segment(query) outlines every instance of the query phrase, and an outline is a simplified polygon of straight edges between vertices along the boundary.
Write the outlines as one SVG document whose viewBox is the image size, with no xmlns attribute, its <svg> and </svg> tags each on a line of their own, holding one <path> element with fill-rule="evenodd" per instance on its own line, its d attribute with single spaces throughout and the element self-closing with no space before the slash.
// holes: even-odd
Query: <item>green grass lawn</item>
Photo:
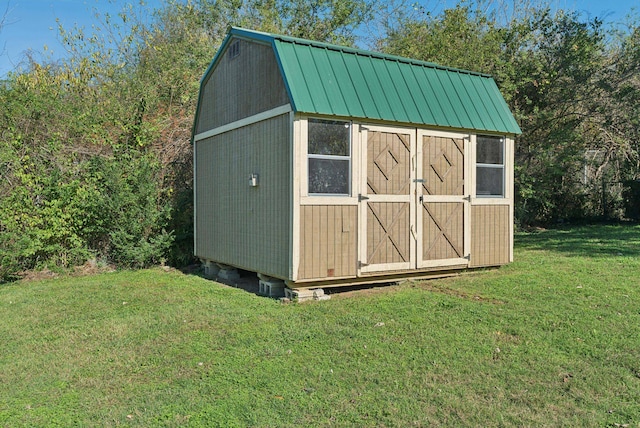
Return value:
<svg viewBox="0 0 640 428">
<path fill-rule="evenodd" d="M 0 287 L 0 426 L 257 426 L 261 427 L 312 426 L 640 426 L 640 226 L 593 226 L 516 235 L 515 263 L 503 267 L 442 280 L 414 282 L 351 293 L 336 294 L 328 301 L 288 305 L 191 275 L 157 269 L 14 283 Z"/>
</svg>

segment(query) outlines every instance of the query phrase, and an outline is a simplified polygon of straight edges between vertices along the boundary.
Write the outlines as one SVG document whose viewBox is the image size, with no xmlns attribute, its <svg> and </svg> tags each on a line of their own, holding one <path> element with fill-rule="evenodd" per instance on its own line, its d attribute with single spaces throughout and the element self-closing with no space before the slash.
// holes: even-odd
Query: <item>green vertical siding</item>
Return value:
<svg viewBox="0 0 640 428">
<path fill-rule="evenodd" d="M 195 134 L 201 133 L 289 103 L 288 96 L 279 67 L 277 63 L 271 46 L 250 41 L 240 40 L 240 54 L 236 57 L 230 60 L 226 50 L 220 55 L 219 59 L 206 79 L 202 83 L 195 127 Z"/>
<path fill-rule="evenodd" d="M 292 190 L 292 180 L 290 176 L 290 117 L 286 114 L 215 136 L 195 143 L 196 229 L 196 256 L 281 278 L 287 278 L 289 274 L 289 248 L 291 212 L 290 197 Z M 248 178 L 251 173 L 259 173 L 259 187 L 249 187 Z"/>
</svg>

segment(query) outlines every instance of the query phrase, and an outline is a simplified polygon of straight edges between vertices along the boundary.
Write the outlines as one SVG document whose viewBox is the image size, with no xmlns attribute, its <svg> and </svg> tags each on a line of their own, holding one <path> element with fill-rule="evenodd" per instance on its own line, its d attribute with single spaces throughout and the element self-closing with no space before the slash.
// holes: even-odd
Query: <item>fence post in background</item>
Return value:
<svg viewBox="0 0 640 428">
<path fill-rule="evenodd" d="M 607 204 L 606 187 L 606 183 L 604 173 L 602 176 L 602 207 L 603 219 L 606 221 L 608 219 Z"/>
</svg>

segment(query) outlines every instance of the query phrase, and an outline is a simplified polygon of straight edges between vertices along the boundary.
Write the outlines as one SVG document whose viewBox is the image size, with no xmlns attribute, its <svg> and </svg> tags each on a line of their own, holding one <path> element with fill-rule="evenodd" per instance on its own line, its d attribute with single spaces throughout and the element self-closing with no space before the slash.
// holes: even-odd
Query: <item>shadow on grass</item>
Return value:
<svg viewBox="0 0 640 428">
<path fill-rule="evenodd" d="M 574 256 L 589 257 L 618 257 L 622 256 L 635 257 L 640 257 L 640 224 L 629 224 L 609 225 L 597 224 L 599 225 L 571 226 L 554 229 L 541 230 L 532 232 L 521 232 L 516 234 L 515 239 L 516 248 L 553 251 L 564 253 Z"/>
<path fill-rule="evenodd" d="M 192 275 L 211 280 L 228 287 L 236 288 L 261 297 L 272 298 L 259 293 L 259 279 L 256 273 L 247 270 L 237 269 L 240 278 L 229 280 L 218 278 L 207 278 L 204 274 L 204 270 L 201 265 L 195 264 L 188 267 L 181 269 L 181 272 L 187 275 Z M 352 294 L 368 294 L 387 289 L 389 287 L 398 285 L 400 281 L 390 281 L 378 283 L 353 285 L 348 285 L 333 287 L 328 287 L 320 285 L 316 287 L 311 286 L 310 288 L 322 288 L 326 295 L 335 295 L 348 296 Z M 273 299 L 279 299 L 281 296 L 277 296 Z"/>
<path fill-rule="evenodd" d="M 204 274 L 204 269 L 200 264 L 195 264 L 181 270 L 184 273 L 188 275 L 193 275 L 222 284 L 226 286 L 243 290 L 249 293 L 259 295 L 259 280 L 256 273 L 240 269 L 236 269 L 239 275 L 239 278 L 230 280 L 219 278 L 207 278 Z"/>
</svg>

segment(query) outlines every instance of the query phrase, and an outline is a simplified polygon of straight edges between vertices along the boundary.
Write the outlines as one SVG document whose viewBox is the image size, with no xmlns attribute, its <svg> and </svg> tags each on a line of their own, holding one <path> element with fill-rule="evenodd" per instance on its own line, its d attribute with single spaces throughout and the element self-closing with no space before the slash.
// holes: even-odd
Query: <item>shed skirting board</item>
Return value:
<svg viewBox="0 0 640 428">
<path fill-rule="evenodd" d="M 461 266 L 449 266 L 445 268 L 425 270 L 408 270 L 380 273 L 373 273 L 358 277 L 335 278 L 331 278 L 307 280 L 301 280 L 294 282 L 286 280 L 285 283 L 291 289 L 324 287 L 323 288 L 378 284 L 385 284 L 409 280 L 432 279 L 443 278 L 458 275 L 467 268 L 466 264 Z"/>
<path fill-rule="evenodd" d="M 209 138 L 230 131 L 266 120 L 291 112 L 291 105 L 287 104 L 243 119 L 242 119 L 196 135 L 194 138 L 194 142 Z"/>
</svg>

